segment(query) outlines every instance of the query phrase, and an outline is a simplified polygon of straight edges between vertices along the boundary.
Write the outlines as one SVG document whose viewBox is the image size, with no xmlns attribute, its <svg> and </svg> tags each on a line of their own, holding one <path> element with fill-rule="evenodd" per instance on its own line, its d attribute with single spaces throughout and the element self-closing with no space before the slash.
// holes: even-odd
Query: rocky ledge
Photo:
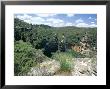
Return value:
<svg viewBox="0 0 110 89">
<path fill-rule="evenodd" d="M 73 61 L 73 69 L 72 67 L 71 71 L 67 72 L 69 71 L 63 72 L 65 71 L 60 71 L 60 64 L 59 62 L 55 60 L 51 60 L 45 61 L 41 63 L 35 67 L 31 68 L 31 69 L 28 73 L 27 75 L 30 76 L 97 76 L 97 62 L 96 58 L 74 58 L 72 59 Z"/>
</svg>

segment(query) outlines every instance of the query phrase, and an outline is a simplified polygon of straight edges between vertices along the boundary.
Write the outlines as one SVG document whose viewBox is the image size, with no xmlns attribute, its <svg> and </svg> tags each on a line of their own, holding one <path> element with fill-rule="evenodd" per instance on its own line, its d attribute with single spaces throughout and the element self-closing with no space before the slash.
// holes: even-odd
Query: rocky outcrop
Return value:
<svg viewBox="0 0 110 89">
<path fill-rule="evenodd" d="M 35 67 L 31 68 L 31 69 L 28 73 L 27 75 L 30 76 L 97 76 L 97 62 L 96 58 L 75 58 L 71 59 L 73 60 L 73 65 L 72 65 L 73 67 L 71 71 L 61 71 L 60 68 L 60 63 L 58 61 L 54 60 L 48 60 L 41 63 Z"/>
<path fill-rule="evenodd" d="M 74 69 L 72 71 L 72 75 L 75 76 L 96 76 L 97 74 L 97 70 L 96 66 L 97 68 L 96 58 L 77 58 L 72 60 L 74 60 Z"/>
<path fill-rule="evenodd" d="M 30 76 L 51 76 L 55 74 L 60 68 L 60 63 L 58 61 L 52 60 L 48 60 L 50 61 L 45 61 L 39 64 L 38 66 L 31 68 L 30 73 L 29 71 L 27 75 Z"/>
</svg>

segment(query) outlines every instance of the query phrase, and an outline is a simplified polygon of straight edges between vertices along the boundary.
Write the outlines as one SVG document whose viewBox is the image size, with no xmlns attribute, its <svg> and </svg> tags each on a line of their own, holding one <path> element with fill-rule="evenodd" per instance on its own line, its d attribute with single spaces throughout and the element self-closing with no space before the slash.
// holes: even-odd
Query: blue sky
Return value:
<svg viewBox="0 0 110 89">
<path fill-rule="evenodd" d="M 34 13 L 36 14 L 30 14 L 27 13 L 23 14 L 17 14 L 13 15 L 16 17 L 14 18 L 18 18 L 25 21 L 25 22 L 35 24 L 43 24 L 55 27 L 71 26 L 82 27 L 97 27 L 97 14 L 75 14 L 71 13 L 63 14 L 55 14 L 57 13 L 53 14 L 48 14 L 50 13 L 45 14 L 41 13 L 43 14 L 38 14 Z"/>
</svg>

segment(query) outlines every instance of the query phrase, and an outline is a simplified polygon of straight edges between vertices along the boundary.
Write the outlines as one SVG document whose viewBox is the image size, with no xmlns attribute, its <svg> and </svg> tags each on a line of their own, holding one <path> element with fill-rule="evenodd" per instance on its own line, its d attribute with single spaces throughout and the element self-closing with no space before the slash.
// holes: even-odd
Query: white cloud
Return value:
<svg viewBox="0 0 110 89">
<path fill-rule="evenodd" d="M 66 23 L 65 26 L 73 26 L 73 23 Z"/>
<path fill-rule="evenodd" d="M 22 20 L 32 19 L 30 18 L 32 18 L 32 16 L 25 14 L 21 15 L 17 15 L 16 17 Z"/>
<path fill-rule="evenodd" d="M 70 17 L 74 16 L 74 14 L 67 14 L 68 17 Z"/>
<path fill-rule="evenodd" d="M 91 27 L 96 27 L 98 26 L 94 23 L 96 22 L 91 22 L 91 24 L 85 23 L 81 18 L 75 21 L 76 24 L 74 25 L 77 27 L 88 27 L 93 28 Z M 88 19 L 92 19 L 90 16 Z"/>
<path fill-rule="evenodd" d="M 43 24 L 56 27 L 64 26 L 64 21 L 60 19 L 50 18 L 48 18 L 48 16 L 52 16 L 54 14 L 39 14 L 39 16 L 33 17 L 29 15 L 25 14 L 23 15 L 16 15 L 15 17 L 19 18 L 19 19 L 23 20 L 28 23 L 37 24 Z M 43 17 L 47 17 L 47 20 L 46 18 L 44 19 Z"/>
<path fill-rule="evenodd" d="M 92 17 L 87 18 L 90 19 L 92 19 Z"/>
<path fill-rule="evenodd" d="M 89 25 L 85 23 L 79 23 L 75 26 L 80 27 L 89 27 Z"/>
<path fill-rule="evenodd" d="M 31 18 L 33 19 L 31 20 L 40 21 L 44 22 L 45 20 L 43 18 L 39 17 L 34 17 L 36 18 Z"/>
<path fill-rule="evenodd" d="M 37 16 L 42 17 L 51 17 L 57 15 L 55 14 L 50 14 L 52 13 L 46 14 L 42 13 L 44 14 L 36 14 Z"/>
<path fill-rule="evenodd" d="M 60 19 L 50 18 L 46 20 L 47 22 L 56 23 L 63 23 L 64 21 Z"/>
<path fill-rule="evenodd" d="M 43 24 L 49 25 L 54 27 L 58 27 L 69 26 L 73 26 L 73 23 L 67 22 L 64 21 L 60 19 L 50 18 L 45 21 L 47 22 Z"/>
<path fill-rule="evenodd" d="M 63 20 L 59 19 L 52 18 L 48 18 L 47 20 L 46 18 L 46 24 L 47 24 L 54 27 L 60 27 L 64 26 L 65 22 Z M 45 23 L 44 22 L 44 24 L 45 24 Z"/>
<path fill-rule="evenodd" d="M 66 25 L 63 23 L 57 23 L 52 25 L 55 27 L 62 27 Z"/>
<path fill-rule="evenodd" d="M 49 15 L 45 14 L 46 15 L 42 14 L 43 15 L 47 18 L 42 17 L 38 16 L 40 17 L 36 16 L 36 18 L 34 15 L 34 17 L 27 14 L 23 14 L 25 15 L 16 15 L 15 17 L 19 18 L 19 19 L 23 20 L 28 23 L 37 24 L 42 24 L 51 26 L 56 27 L 70 26 L 84 27 L 97 27 L 95 23 L 96 22 L 91 22 L 91 24 L 90 25 L 86 23 L 84 23 L 84 22 L 81 18 L 75 21 L 75 23 L 67 22 L 61 19 L 56 18 L 58 19 L 52 17 L 50 18 L 45 16 L 49 16 L 50 14 Z"/>
<path fill-rule="evenodd" d="M 75 21 L 77 23 L 83 23 L 84 22 L 81 18 Z"/>
<path fill-rule="evenodd" d="M 26 22 L 31 24 L 32 22 L 32 21 L 28 19 L 29 20 L 23 20 Z"/>
<path fill-rule="evenodd" d="M 95 24 L 91 24 L 83 23 L 80 23 L 76 24 L 76 27 L 91 27 L 89 28 L 97 27 L 97 25 Z"/>
<path fill-rule="evenodd" d="M 97 27 L 97 25 L 95 24 L 92 24 L 88 26 L 92 27 Z"/>
<path fill-rule="evenodd" d="M 96 22 L 91 22 L 93 24 Z"/>
<path fill-rule="evenodd" d="M 26 22 L 34 24 L 43 24 L 45 21 L 46 20 L 40 17 L 33 17 L 27 20 L 23 20 Z"/>
<path fill-rule="evenodd" d="M 33 17 L 29 15 L 25 14 L 23 15 L 17 15 L 16 17 L 22 20 L 23 20 L 28 23 L 37 24 L 43 24 L 45 21 L 45 19 L 41 17 Z"/>
</svg>

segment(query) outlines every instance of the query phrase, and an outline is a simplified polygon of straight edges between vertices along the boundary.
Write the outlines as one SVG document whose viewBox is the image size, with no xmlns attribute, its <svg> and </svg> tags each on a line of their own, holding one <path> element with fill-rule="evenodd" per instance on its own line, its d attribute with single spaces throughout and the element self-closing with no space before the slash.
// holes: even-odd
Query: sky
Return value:
<svg viewBox="0 0 110 89">
<path fill-rule="evenodd" d="M 25 22 L 33 24 L 38 24 L 38 25 L 42 24 L 47 25 L 54 27 L 60 27 L 69 26 L 84 27 L 92 27 L 90 28 L 95 27 L 97 27 L 97 14 L 77 14 L 71 13 L 59 14 L 53 13 L 55 14 L 46 13 L 36 14 L 38 13 L 32 14 L 24 13 L 26 14 L 15 14 L 14 17 L 17 18 L 18 18 L 25 21 Z"/>
</svg>

